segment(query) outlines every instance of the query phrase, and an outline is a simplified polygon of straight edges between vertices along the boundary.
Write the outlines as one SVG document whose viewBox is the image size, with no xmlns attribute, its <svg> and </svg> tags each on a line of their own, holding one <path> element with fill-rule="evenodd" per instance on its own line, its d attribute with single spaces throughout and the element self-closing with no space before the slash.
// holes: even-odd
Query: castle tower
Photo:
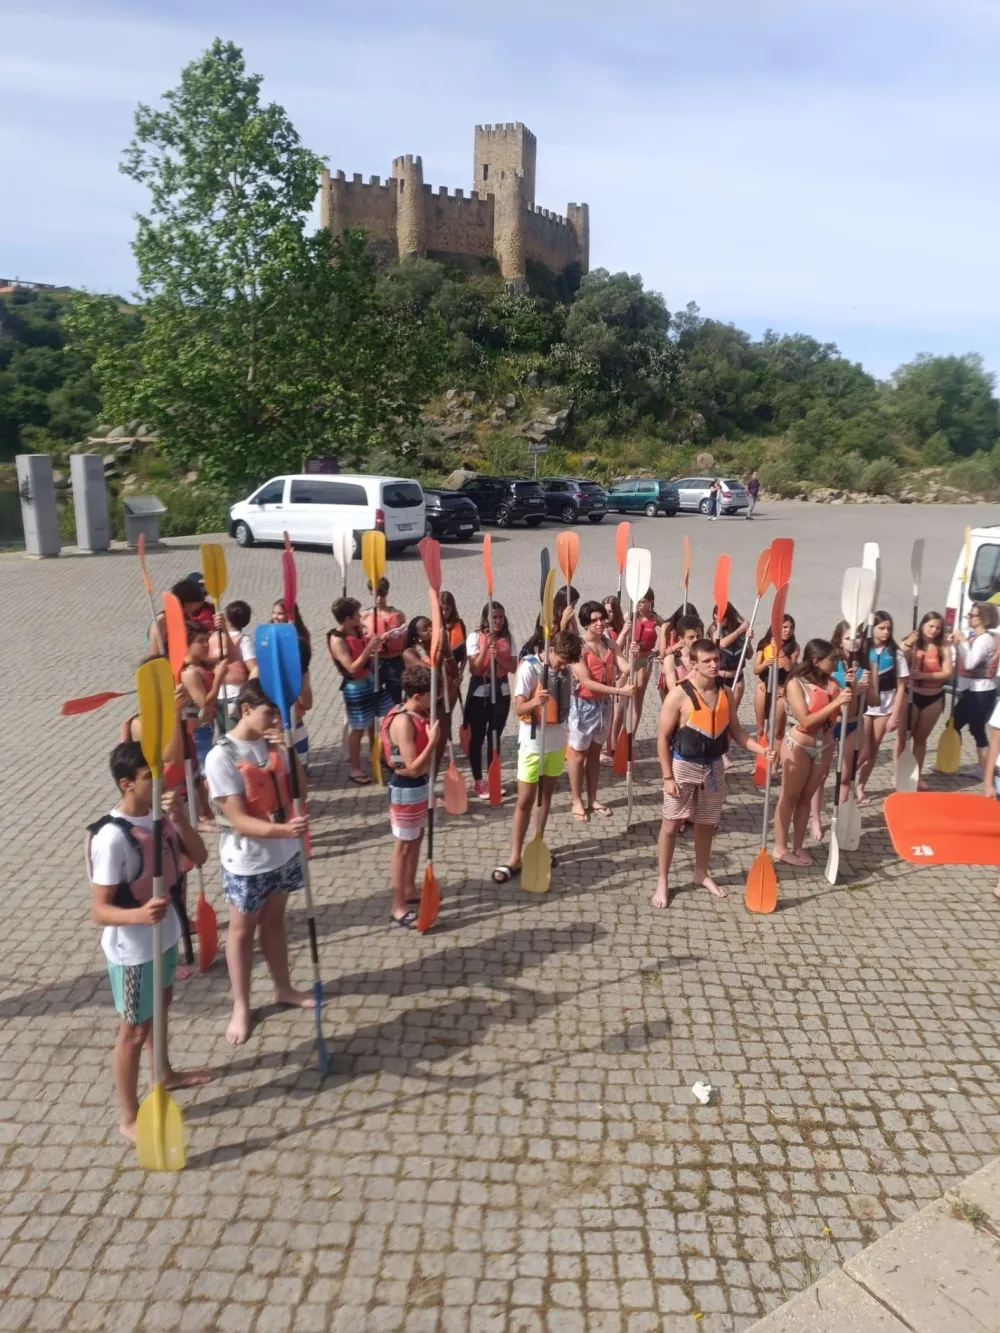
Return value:
<svg viewBox="0 0 1000 1333">
<path fill-rule="evenodd" d="M 426 234 L 426 217 L 422 162 L 421 156 L 407 155 L 393 159 L 393 175 L 395 179 L 397 196 L 396 223 L 398 253 L 400 261 L 426 256 L 427 251 Z"/>
<path fill-rule="evenodd" d="M 334 237 L 341 237 L 347 225 L 345 219 L 345 202 L 346 180 L 344 171 L 337 171 L 334 176 L 324 168 L 321 179 L 321 225 L 331 231 Z"/>
<path fill-rule="evenodd" d="M 585 203 L 579 205 L 570 202 L 567 206 L 567 221 L 576 239 L 577 259 L 582 274 L 587 274 L 589 270 L 589 205 Z"/>
<path fill-rule="evenodd" d="M 494 253 L 506 282 L 507 291 L 516 294 L 525 294 L 528 289 L 526 278 L 526 243 L 525 230 L 526 222 L 525 185 L 524 178 L 518 173 L 508 173 L 496 193 L 494 211 Z"/>
<path fill-rule="evenodd" d="M 528 208 L 534 208 L 535 199 L 537 142 L 534 134 L 521 122 L 503 124 L 476 126 L 474 144 L 474 173 L 473 190 L 482 195 L 493 193 L 499 197 L 502 182 L 515 175 L 520 175 L 523 180 L 523 201 Z"/>
</svg>

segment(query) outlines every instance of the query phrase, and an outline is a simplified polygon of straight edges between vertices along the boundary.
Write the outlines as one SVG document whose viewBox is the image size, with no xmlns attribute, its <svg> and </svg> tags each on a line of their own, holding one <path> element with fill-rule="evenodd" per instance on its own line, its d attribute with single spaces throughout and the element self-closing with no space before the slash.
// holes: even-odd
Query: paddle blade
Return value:
<svg viewBox="0 0 1000 1333">
<path fill-rule="evenodd" d="M 440 542 L 429 536 L 425 536 L 418 544 L 418 548 L 429 585 L 435 592 L 440 593 L 442 577 L 441 572 L 441 552 Z"/>
<path fill-rule="evenodd" d="M 863 550 L 862 566 L 872 571 L 874 578 L 874 586 L 872 598 L 873 609 L 878 597 L 880 586 L 880 550 L 878 542 L 865 542 Z"/>
<path fill-rule="evenodd" d="M 830 830 L 828 854 L 824 875 L 828 883 L 835 885 L 837 881 L 839 870 L 839 845 L 836 832 L 836 826 L 835 821 Z"/>
<path fill-rule="evenodd" d="M 283 599 L 286 614 L 291 621 L 297 600 L 297 573 L 294 555 L 288 533 L 284 532 L 285 548 L 282 553 Z"/>
<path fill-rule="evenodd" d="M 373 591 L 385 573 L 386 557 L 386 542 L 384 532 L 373 530 L 362 533 L 362 562 L 364 570 Z"/>
<path fill-rule="evenodd" d="M 911 553 L 911 572 L 914 600 L 918 597 L 922 573 L 925 543 L 924 538 L 920 537 L 913 542 Z"/>
<path fill-rule="evenodd" d="M 170 666 L 175 682 L 179 683 L 181 674 L 187 655 L 187 628 L 182 605 L 179 600 L 173 593 L 167 592 L 162 597 L 165 619 L 166 647 Z"/>
<path fill-rule="evenodd" d="M 124 692 L 113 692 L 109 691 L 66 701 L 62 705 L 60 710 L 61 716 L 71 716 L 89 712 L 98 709 L 111 700 L 125 696 Z"/>
<path fill-rule="evenodd" d="M 791 574 L 794 549 L 794 543 L 792 539 L 786 538 L 777 538 L 771 543 L 769 569 L 769 578 L 772 585 L 777 589 L 788 583 Z"/>
<path fill-rule="evenodd" d="M 487 787 L 490 806 L 496 806 L 502 803 L 502 791 L 501 770 L 499 753 L 495 750 L 489 765 L 487 775 Z"/>
<path fill-rule="evenodd" d="M 466 756 L 468 756 L 471 744 L 471 727 L 467 724 L 462 724 L 459 729 L 459 739 L 461 747 Z"/>
<path fill-rule="evenodd" d="M 967 525 L 965 529 L 963 556 L 963 565 L 960 578 L 960 582 L 964 584 L 968 581 L 969 566 L 971 547 L 971 526 Z"/>
<path fill-rule="evenodd" d="M 755 584 L 757 597 L 761 598 L 766 590 L 770 583 L 770 568 L 771 548 L 765 548 L 758 556 L 755 573 Z"/>
<path fill-rule="evenodd" d="M 486 534 L 483 539 L 483 545 L 482 549 L 484 576 L 488 598 L 492 599 L 494 587 L 492 561 L 492 539 L 491 534 Z"/>
<path fill-rule="evenodd" d="M 384 786 L 383 775 L 381 761 L 381 746 L 377 736 L 371 751 L 371 771 L 374 782 L 379 786 Z"/>
<path fill-rule="evenodd" d="M 217 608 L 224 594 L 227 583 L 227 570 L 224 550 L 220 543 L 203 543 L 200 548 L 203 580 L 206 592 Z"/>
<path fill-rule="evenodd" d="M 436 664 L 441 647 L 443 629 L 438 592 L 431 586 L 428 590 L 432 632 L 430 650 L 430 658 L 432 663 Z"/>
<path fill-rule="evenodd" d="M 920 865 L 1000 865 L 1000 803 L 972 793 L 894 793 L 884 801 L 883 812 L 895 851 L 905 861 Z"/>
<path fill-rule="evenodd" d="M 468 796 L 465 782 L 452 757 L 443 779 L 443 804 L 447 813 L 454 816 L 460 816 L 466 814 L 468 807 Z"/>
<path fill-rule="evenodd" d="M 556 556 L 565 584 L 571 584 L 579 561 L 579 535 L 571 531 L 564 531 L 558 534 L 556 544 Z"/>
<path fill-rule="evenodd" d="M 690 571 L 691 563 L 691 555 L 690 542 L 688 536 L 684 534 L 683 539 L 684 562 L 683 589 L 687 590 L 689 586 Z"/>
<path fill-rule="evenodd" d="M 617 739 L 614 752 L 612 770 L 615 776 L 620 777 L 626 776 L 628 769 L 629 748 L 628 744 L 627 729 L 623 726 Z"/>
<path fill-rule="evenodd" d="M 954 774 L 960 766 L 961 754 L 961 737 L 954 724 L 954 720 L 950 717 L 939 739 L 936 755 L 935 766 L 937 771 L 946 774 Z"/>
<path fill-rule="evenodd" d="M 757 754 L 753 774 L 753 782 L 758 788 L 762 788 L 766 785 L 768 766 L 766 755 L 762 754 Z M 759 743 L 766 746 L 767 742 L 767 734 L 764 732 L 757 737 Z"/>
<path fill-rule="evenodd" d="M 856 851 L 860 844 L 862 829 L 861 815 L 852 789 L 838 810 L 835 822 L 835 833 L 840 850 L 850 852 Z"/>
<path fill-rule="evenodd" d="M 284 730 L 291 727 L 291 710 L 301 692 L 302 684 L 301 657 L 297 633 L 293 623 L 280 624 L 266 624 L 258 626 L 254 634 L 255 652 L 261 686 L 267 696 L 279 711 Z"/>
<path fill-rule="evenodd" d="M 141 743 L 144 756 L 154 777 L 159 778 L 162 773 L 162 755 L 172 736 L 175 723 L 174 696 L 174 678 L 167 659 L 155 658 L 141 665 L 136 674 L 136 687 L 138 698 L 141 733 Z"/>
<path fill-rule="evenodd" d="M 788 584 L 786 583 L 778 587 L 772 606 L 771 615 L 771 641 L 774 651 L 780 655 L 780 646 L 782 642 L 782 629 L 785 617 L 785 610 L 787 598 Z"/>
<path fill-rule="evenodd" d="M 433 869 L 432 863 L 428 862 L 425 868 L 421 889 L 416 928 L 419 933 L 423 933 L 430 929 L 435 923 L 439 913 L 441 901 L 439 884 Z"/>
<path fill-rule="evenodd" d="M 521 883 L 523 889 L 528 892 L 539 894 L 547 892 L 551 885 L 551 854 L 540 835 L 537 832 L 523 853 Z"/>
<path fill-rule="evenodd" d="M 713 593 L 716 610 L 716 622 L 721 626 L 728 607 L 728 593 L 731 565 L 731 557 L 727 554 L 723 554 L 718 557 L 714 576 Z"/>
<path fill-rule="evenodd" d="M 630 524 L 629 520 L 619 523 L 616 530 L 615 549 L 617 566 L 620 575 L 624 573 L 625 564 L 628 548 L 629 550 Z"/>
<path fill-rule="evenodd" d="M 540 555 L 540 577 L 539 598 L 540 602 L 544 597 L 544 592 L 546 583 L 551 566 L 551 558 L 548 548 L 542 548 Z"/>
<path fill-rule="evenodd" d="M 777 904 L 777 881 L 774 866 L 766 849 L 762 848 L 752 865 L 747 877 L 745 891 L 745 905 L 750 912 L 761 914 L 773 913 Z"/>
<path fill-rule="evenodd" d="M 216 912 L 203 893 L 199 892 L 196 904 L 196 926 L 199 944 L 199 966 L 202 973 L 208 969 L 218 954 L 218 922 Z"/>
<path fill-rule="evenodd" d="M 157 1084 L 139 1106 L 136 1124 L 136 1143 L 139 1166 L 146 1170 L 165 1171 L 178 1171 L 184 1169 L 185 1153 L 183 1137 L 183 1124 L 180 1109 L 161 1084 Z"/>
<path fill-rule="evenodd" d="M 332 548 L 334 556 L 341 571 L 343 580 L 346 581 L 348 568 L 353 555 L 354 543 L 353 532 L 350 526 L 338 523 L 334 527 L 332 535 Z"/>
<path fill-rule="evenodd" d="M 625 583 L 626 591 L 633 608 L 648 592 L 651 580 L 651 554 L 648 549 L 632 547 L 627 551 L 625 574 Z"/>
<path fill-rule="evenodd" d="M 899 758 L 896 768 L 896 792 L 901 793 L 913 793 L 917 791 L 919 782 L 919 768 L 909 743 Z"/>
</svg>

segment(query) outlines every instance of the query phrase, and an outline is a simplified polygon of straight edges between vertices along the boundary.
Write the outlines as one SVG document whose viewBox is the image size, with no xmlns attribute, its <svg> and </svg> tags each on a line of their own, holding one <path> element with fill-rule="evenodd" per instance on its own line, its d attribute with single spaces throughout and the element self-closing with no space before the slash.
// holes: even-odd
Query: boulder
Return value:
<svg viewBox="0 0 1000 1333">
<path fill-rule="evenodd" d="M 69 488 L 70 483 L 64 472 L 57 469 L 53 469 L 52 474 L 53 485 L 57 490 Z"/>
<path fill-rule="evenodd" d="M 507 412 L 502 408 L 497 407 L 492 411 L 490 421 L 494 424 L 501 424 L 507 421 Z"/>
<path fill-rule="evenodd" d="M 458 397 L 460 392 L 458 389 L 453 387 L 448 389 L 445 396 L 448 403 L 454 402 Z"/>
<path fill-rule="evenodd" d="M 515 409 L 518 405 L 518 400 L 515 394 L 509 393 L 503 399 L 503 407 L 509 411 Z"/>
<path fill-rule="evenodd" d="M 444 481 L 442 485 L 443 489 L 455 490 L 459 488 L 463 482 L 474 477 L 478 474 L 470 470 L 462 468 L 458 468 L 451 473 Z"/>
<path fill-rule="evenodd" d="M 134 437 L 140 433 L 140 428 L 142 424 L 140 420 L 135 419 L 127 423 L 126 428 L 126 434 L 130 437 Z"/>
<path fill-rule="evenodd" d="M 471 422 L 474 418 L 474 413 L 471 408 L 466 408 L 461 413 L 462 420 L 466 422 Z"/>
<path fill-rule="evenodd" d="M 105 438 L 109 441 L 115 441 L 122 440 L 129 437 L 130 433 L 124 426 L 116 426 L 109 431 Z"/>
<path fill-rule="evenodd" d="M 135 434 L 142 439 L 156 438 L 156 432 L 146 424 L 140 424 Z"/>
<path fill-rule="evenodd" d="M 533 370 L 528 373 L 525 379 L 526 386 L 533 389 L 537 389 L 540 384 L 540 377 L 538 371 Z"/>
<path fill-rule="evenodd" d="M 118 446 L 114 452 L 116 458 L 122 459 L 130 457 L 135 451 L 135 445 L 131 440 Z"/>
<path fill-rule="evenodd" d="M 111 433 L 113 427 L 106 424 L 96 426 L 92 432 L 92 438 L 103 440 Z"/>
</svg>

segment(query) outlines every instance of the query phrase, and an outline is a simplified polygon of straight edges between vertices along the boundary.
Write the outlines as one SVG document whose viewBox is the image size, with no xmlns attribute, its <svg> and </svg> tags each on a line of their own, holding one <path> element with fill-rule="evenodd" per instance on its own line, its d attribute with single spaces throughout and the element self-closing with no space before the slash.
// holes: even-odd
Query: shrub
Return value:
<svg viewBox="0 0 1000 1333">
<path fill-rule="evenodd" d="M 961 490 L 989 498 L 997 491 L 998 485 L 992 462 L 991 455 L 980 452 L 964 460 L 955 463 L 946 470 L 944 478 L 947 484 Z"/>
<path fill-rule="evenodd" d="M 865 468 L 861 478 L 861 487 L 863 491 L 875 495 L 896 495 L 901 487 L 902 475 L 899 467 L 892 459 L 882 458 L 873 461 Z"/>
<path fill-rule="evenodd" d="M 863 489 L 863 478 L 867 468 L 866 460 L 858 453 L 852 452 L 842 455 L 832 455 L 822 462 L 818 470 L 818 477 L 825 485 L 849 491 L 859 491 Z"/>
<path fill-rule="evenodd" d="M 920 451 L 921 464 L 930 467 L 946 467 L 955 459 L 947 435 L 942 431 L 938 431 L 930 436 Z"/>
<path fill-rule="evenodd" d="M 803 488 L 799 473 L 793 460 L 785 456 L 766 462 L 760 469 L 760 478 L 763 489 L 782 498 L 790 498 L 799 494 Z"/>
</svg>

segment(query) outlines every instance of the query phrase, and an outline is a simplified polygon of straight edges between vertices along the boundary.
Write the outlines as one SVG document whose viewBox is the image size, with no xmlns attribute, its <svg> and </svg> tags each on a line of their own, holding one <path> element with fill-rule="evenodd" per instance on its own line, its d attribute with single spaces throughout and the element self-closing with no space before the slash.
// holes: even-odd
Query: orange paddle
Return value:
<svg viewBox="0 0 1000 1333">
<path fill-rule="evenodd" d="M 736 673 L 734 679 L 734 684 L 739 682 L 742 678 L 742 673 L 748 650 L 756 617 L 762 597 L 769 584 L 769 574 L 771 553 L 770 548 L 766 548 L 759 553 L 756 566 L 755 577 L 756 599 L 743 645 Z"/>
<path fill-rule="evenodd" d="M 619 574 L 617 595 L 620 603 L 621 599 L 624 573 L 626 559 L 630 536 L 630 521 L 624 521 L 619 523 L 616 530 L 615 547 L 616 558 Z"/>
<path fill-rule="evenodd" d="M 440 887 L 433 868 L 434 813 L 435 803 L 436 769 L 435 759 L 432 755 L 428 777 L 428 857 L 422 884 L 416 929 L 420 933 L 424 933 L 434 925 L 440 909 Z M 438 595 L 433 587 L 429 587 L 432 633 L 430 650 L 431 666 L 431 728 L 436 721 L 437 703 L 437 660 L 440 647 L 442 624 Z"/>
<path fill-rule="evenodd" d="M 153 595 L 152 584 L 145 560 L 145 533 L 140 533 L 137 540 L 137 551 L 142 579 L 149 602 L 153 620 L 151 628 L 156 638 L 160 654 L 165 655 L 166 651 L 160 631 Z M 185 636 L 185 650 L 186 648 L 186 634 Z"/>
<path fill-rule="evenodd" d="M 580 541 L 578 533 L 570 531 L 564 531 L 558 534 L 556 542 L 556 555 L 558 564 L 563 575 L 567 604 L 569 604 L 569 589 L 579 561 L 579 553 Z"/>
<path fill-rule="evenodd" d="M 489 804 L 494 807 L 502 802 L 502 786 L 499 747 L 499 736 L 496 726 L 496 682 L 495 659 L 491 650 L 490 661 L 490 727 L 493 737 L 493 751 L 487 774 L 487 787 Z M 491 546 L 491 535 L 487 534 L 483 540 L 483 562 L 488 604 L 488 633 L 492 633 L 493 577 Z"/>
<path fill-rule="evenodd" d="M 769 580 L 776 590 L 787 584 L 791 575 L 794 550 L 794 543 L 792 539 L 786 538 L 775 538 L 772 542 L 770 550 L 769 571 Z"/>
<path fill-rule="evenodd" d="M 716 623 L 720 630 L 728 608 L 728 591 L 731 567 L 731 557 L 727 554 L 723 554 L 718 557 L 715 571 L 713 587 L 713 593 L 715 605 L 715 615 Z"/>
<path fill-rule="evenodd" d="M 690 577 L 691 557 L 690 543 L 688 535 L 682 537 L 685 561 L 683 581 L 683 610 L 685 614 L 687 613 L 689 581 Z"/>
<path fill-rule="evenodd" d="M 750 912 L 768 914 L 775 910 L 777 903 L 777 881 L 774 866 L 767 850 L 769 823 L 772 764 L 767 763 L 762 831 L 762 846 L 747 876 L 745 891 L 745 905 Z M 775 596 L 771 617 L 772 641 L 779 643 L 787 596 L 788 584 L 784 583 Z M 772 661 L 771 710 L 769 737 L 771 746 L 774 740 L 777 697 L 777 651 Z"/>
<path fill-rule="evenodd" d="M 972 793 L 918 793 L 893 793 L 884 801 L 883 812 L 895 851 L 905 861 L 919 865 L 1000 865 L 1000 802 Z"/>
</svg>

